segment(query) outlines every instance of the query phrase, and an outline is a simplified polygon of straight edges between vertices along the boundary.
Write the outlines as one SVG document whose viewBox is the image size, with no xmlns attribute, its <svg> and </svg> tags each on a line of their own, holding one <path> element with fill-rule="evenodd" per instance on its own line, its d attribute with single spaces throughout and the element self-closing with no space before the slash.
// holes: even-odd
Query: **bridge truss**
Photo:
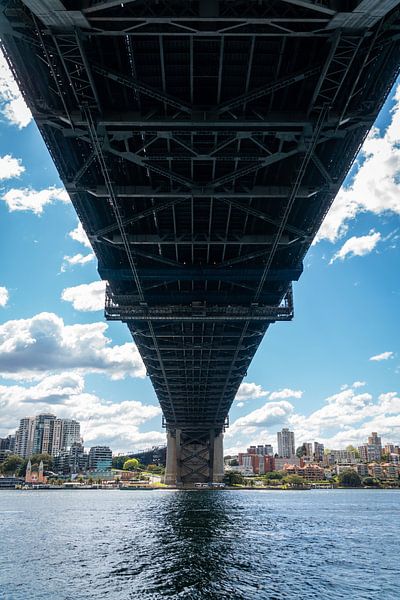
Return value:
<svg viewBox="0 0 400 600">
<path fill-rule="evenodd" d="M 105 312 L 107 319 L 126 321 L 141 354 L 163 411 L 176 466 L 170 481 L 194 482 L 216 478 L 214 443 L 226 428 L 229 406 L 270 323 L 293 318 L 292 282 L 302 274 L 302 261 L 399 70 L 399 0 L 200 0 L 196 1 L 160 0 L 1 0 L 0 27 L 3 49 L 97 256 L 100 276 L 107 281 Z"/>
</svg>

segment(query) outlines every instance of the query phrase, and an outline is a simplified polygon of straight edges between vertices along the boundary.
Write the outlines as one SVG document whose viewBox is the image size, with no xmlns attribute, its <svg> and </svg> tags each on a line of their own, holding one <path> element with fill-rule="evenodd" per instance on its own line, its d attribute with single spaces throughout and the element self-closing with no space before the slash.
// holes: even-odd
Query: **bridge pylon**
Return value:
<svg viewBox="0 0 400 600">
<path fill-rule="evenodd" d="M 224 475 L 223 450 L 223 432 L 216 433 L 215 429 L 195 432 L 176 428 L 167 432 L 167 453 L 165 483 L 179 487 L 191 487 L 196 483 L 203 483 L 222 482 Z"/>
</svg>

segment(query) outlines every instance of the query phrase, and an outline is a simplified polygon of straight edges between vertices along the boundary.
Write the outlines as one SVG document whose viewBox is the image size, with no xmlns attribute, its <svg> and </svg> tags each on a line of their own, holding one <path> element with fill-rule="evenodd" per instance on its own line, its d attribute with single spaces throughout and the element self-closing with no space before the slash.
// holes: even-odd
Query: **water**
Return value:
<svg viewBox="0 0 400 600">
<path fill-rule="evenodd" d="M 387 490 L 243 491 L 81 491 L 0 491 L 0 600 L 129 600 L 133 599 L 154 600 L 165 598 L 204 600 L 224 599 L 301 600 L 315 599 L 328 600 L 399 600 L 398 571 L 398 543 L 400 531 L 400 492 Z"/>
</svg>

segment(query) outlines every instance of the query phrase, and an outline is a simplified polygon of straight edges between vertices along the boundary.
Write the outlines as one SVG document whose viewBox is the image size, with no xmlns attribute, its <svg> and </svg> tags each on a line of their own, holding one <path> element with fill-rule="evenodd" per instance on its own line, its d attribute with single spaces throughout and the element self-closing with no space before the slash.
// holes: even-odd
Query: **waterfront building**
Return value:
<svg viewBox="0 0 400 600">
<path fill-rule="evenodd" d="M 371 463 L 368 465 L 368 469 L 369 475 L 375 478 L 382 479 L 384 474 L 382 466 L 380 463 Z"/>
<path fill-rule="evenodd" d="M 107 446 L 95 446 L 90 448 L 88 460 L 88 466 L 89 470 L 94 471 L 109 471 L 112 466 L 112 453 L 111 449 Z"/>
<path fill-rule="evenodd" d="M 388 453 L 388 458 L 389 462 L 390 462 L 397 465 L 400 464 L 400 455 L 397 453 L 390 453 L 389 455 Z"/>
<path fill-rule="evenodd" d="M 357 465 L 355 465 L 358 473 L 360 477 L 365 477 L 369 475 L 368 469 L 368 465 L 364 463 L 357 463 Z"/>
<path fill-rule="evenodd" d="M 389 479 L 398 479 L 399 475 L 399 466 L 392 463 L 385 463 L 380 466 L 382 466 L 385 477 Z"/>
<path fill-rule="evenodd" d="M 325 472 L 323 468 L 316 464 L 307 464 L 303 466 L 296 465 L 290 464 L 285 464 L 283 470 L 288 474 L 294 474 L 298 475 L 302 477 L 307 481 L 319 481 L 325 479 Z"/>
<path fill-rule="evenodd" d="M 87 470 L 88 466 L 88 455 L 84 451 L 84 446 L 80 443 L 74 443 L 67 449 L 60 450 L 53 459 L 53 466 L 55 471 L 64 475 L 81 473 Z"/>
<path fill-rule="evenodd" d="M 250 471 L 254 474 L 264 474 L 273 471 L 275 467 L 275 461 L 274 457 L 268 455 L 252 453 L 239 453 L 238 457 L 239 467 L 242 467 L 246 472 L 250 472 Z"/>
<path fill-rule="evenodd" d="M 290 432 L 288 428 L 284 428 L 279 432 L 277 434 L 278 450 L 278 454 L 280 458 L 292 458 L 295 454 L 295 443 L 294 432 Z"/>
<path fill-rule="evenodd" d="M 300 459 L 296 456 L 294 456 L 290 457 L 290 462 L 287 458 L 283 458 L 275 456 L 274 461 L 275 466 L 274 470 L 279 471 L 284 469 L 285 464 L 289 464 L 297 466 L 302 466 L 305 464 L 304 463 L 303 459 Z"/>
<path fill-rule="evenodd" d="M 25 479 L 25 483 L 36 484 L 43 484 L 47 483 L 47 479 L 44 475 L 44 468 L 43 461 L 40 461 L 39 468 L 38 466 L 38 471 L 32 471 L 32 465 L 30 459 L 27 465 Z"/>
</svg>

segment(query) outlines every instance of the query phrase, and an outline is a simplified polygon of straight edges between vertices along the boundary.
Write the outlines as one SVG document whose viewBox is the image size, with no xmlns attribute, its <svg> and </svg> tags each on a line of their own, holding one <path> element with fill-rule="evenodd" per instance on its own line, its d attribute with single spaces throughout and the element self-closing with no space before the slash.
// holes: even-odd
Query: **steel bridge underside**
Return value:
<svg viewBox="0 0 400 600">
<path fill-rule="evenodd" d="M 198 1 L 28 0 L 1 0 L 0 28 L 3 48 L 95 252 L 100 276 L 107 281 L 105 314 L 108 319 L 127 322 L 159 399 L 170 438 L 178 439 L 178 481 L 200 481 L 215 477 L 213 444 L 227 425 L 228 411 L 250 363 L 270 323 L 293 318 L 292 283 L 302 274 L 302 261 L 397 74 L 399 59 L 399 1 L 351 0 Z"/>
</svg>

